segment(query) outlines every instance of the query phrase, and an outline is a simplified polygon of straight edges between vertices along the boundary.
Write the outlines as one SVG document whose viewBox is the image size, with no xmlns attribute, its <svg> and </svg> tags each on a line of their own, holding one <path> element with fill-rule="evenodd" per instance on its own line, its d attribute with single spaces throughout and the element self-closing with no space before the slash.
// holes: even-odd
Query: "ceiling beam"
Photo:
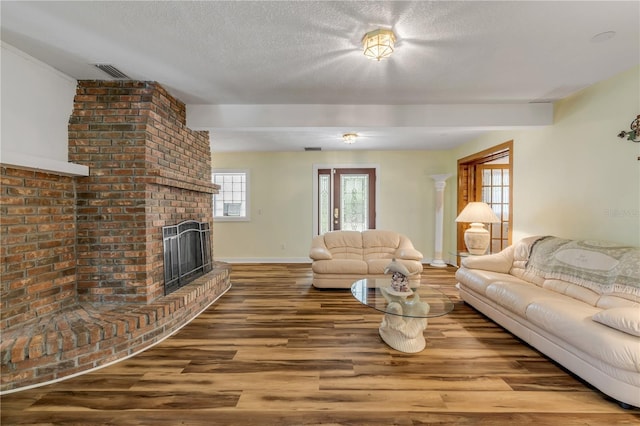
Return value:
<svg viewBox="0 0 640 426">
<path fill-rule="evenodd" d="M 526 104 L 440 104 L 418 105 L 353 105 L 307 104 L 217 105 L 187 105 L 187 125 L 194 130 L 205 130 L 215 128 L 280 128 L 311 127 L 315 128 L 330 127 L 362 127 L 373 128 L 396 127 L 425 127 L 493 130 L 547 126 L 553 124 L 553 103 L 528 103 Z"/>
</svg>

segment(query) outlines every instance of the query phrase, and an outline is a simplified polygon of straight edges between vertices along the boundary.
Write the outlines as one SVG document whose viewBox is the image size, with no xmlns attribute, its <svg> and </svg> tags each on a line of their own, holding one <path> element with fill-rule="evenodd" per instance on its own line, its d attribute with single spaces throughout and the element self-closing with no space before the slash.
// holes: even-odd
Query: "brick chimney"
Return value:
<svg viewBox="0 0 640 426">
<path fill-rule="evenodd" d="M 190 219 L 213 224 L 212 199 L 217 187 L 211 183 L 211 158 L 208 132 L 190 130 L 186 126 L 186 106 L 167 93 L 165 89 L 155 82 L 121 81 L 79 81 L 69 128 L 69 161 L 89 166 L 90 176 L 77 179 L 77 289 L 79 302 L 128 303 L 149 303 L 164 294 L 162 227 Z"/>
</svg>

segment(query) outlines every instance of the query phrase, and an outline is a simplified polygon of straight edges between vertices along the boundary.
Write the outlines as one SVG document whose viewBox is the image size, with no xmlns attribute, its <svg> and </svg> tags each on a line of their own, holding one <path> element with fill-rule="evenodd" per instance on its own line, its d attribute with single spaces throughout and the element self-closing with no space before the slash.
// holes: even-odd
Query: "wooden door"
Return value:
<svg viewBox="0 0 640 426">
<path fill-rule="evenodd" d="M 362 231 L 368 229 L 375 229 L 376 225 L 375 196 L 376 175 L 375 168 L 337 168 L 333 169 L 318 169 L 318 233 L 322 234 L 331 230 L 353 230 Z"/>
</svg>

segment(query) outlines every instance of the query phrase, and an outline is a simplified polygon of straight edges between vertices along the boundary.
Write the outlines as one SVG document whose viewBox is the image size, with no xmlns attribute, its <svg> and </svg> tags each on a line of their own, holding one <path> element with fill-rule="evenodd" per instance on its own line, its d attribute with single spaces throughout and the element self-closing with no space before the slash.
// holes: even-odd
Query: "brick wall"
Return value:
<svg viewBox="0 0 640 426">
<path fill-rule="evenodd" d="M 230 287 L 229 266 L 215 261 L 213 271 L 164 297 L 162 227 L 192 219 L 213 224 L 212 196 L 218 189 L 211 182 L 211 165 L 208 133 L 190 131 L 185 126 L 185 106 L 155 82 L 81 81 L 78 85 L 73 114 L 69 124 L 69 161 L 89 166 L 91 176 L 74 178 L 0 165 L 0 258 L 1 288 L 0 357 L 2 361 L 1 391 L 13 390 L 62 378 L 102 366 L 147 348 L 175 331 L 212 303 Z"/>
<path fill-rule="evenodd" d="M 148 303 L 164 293 L 161 227 L 189 219 L 212 223 L 211 195 L 216 191 L 211 181 L 211 164 L 208 132 L 196 132 L 186 128 L 185 106 L 155 82 L 109 81 L 79 81 L 69 133 L 69 161 L 90 166 L 90 177 L 78 178 L 78 296 L 80 301 L 115 303 Z"/>
<path fill-rule="evenodd" d="M 0 263 L 1 285 L 0 293 L 1 313 L 0 331 L 52 311 L 58 310 L 75 303 L 75 281 L 76 277 L 75 254 L 75 220 L 74 216 L 75 202 L 74 183 L 72 178 L 52 174 L 2 167 L 0 171 Z"/>
</svg>

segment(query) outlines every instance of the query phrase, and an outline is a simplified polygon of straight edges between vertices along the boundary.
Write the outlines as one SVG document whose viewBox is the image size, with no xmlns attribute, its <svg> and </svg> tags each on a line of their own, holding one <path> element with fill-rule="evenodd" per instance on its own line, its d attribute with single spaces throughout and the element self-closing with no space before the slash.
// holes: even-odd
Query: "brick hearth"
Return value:
<svg viewBox="0 0 640 426">
<path fill-rule="evenodd" d="M 146 348 L 179 329 L 229 288 L 229 267 L 217 262 L 213 272 L 164 297 L 162 227 L 191 219 L 213 224 L 211 196 L 218 190 L 211 182 L 211 162 L 208 132 L 193 132 L 186 127 L 186 107 L 155 82 L 111 81 L 79 81 L 69 126 L 69 161 L 89 166 L 90 176 L 70 177 L 2 165 L 0 203 L 1 214 L 2 311 L 0 320 L 3 392 L 39 384 L 108 364 Z"/>
</svg>

